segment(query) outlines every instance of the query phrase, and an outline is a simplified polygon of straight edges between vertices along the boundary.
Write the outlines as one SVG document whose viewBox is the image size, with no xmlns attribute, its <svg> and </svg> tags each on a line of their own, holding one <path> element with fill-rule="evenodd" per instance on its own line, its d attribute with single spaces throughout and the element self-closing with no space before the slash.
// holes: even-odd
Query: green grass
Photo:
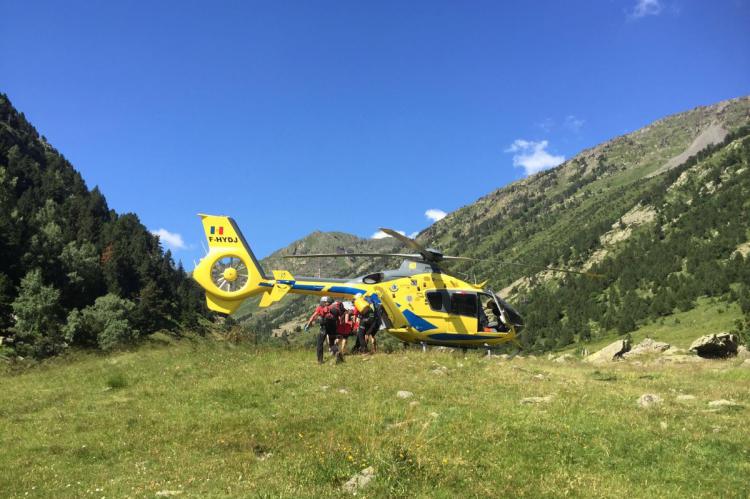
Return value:
<svg viewBox="0 0 750 499">
<path fill-rule="evenodd" d="M 533 358 L 506 360 L 484 358 L 478 353 L 404 351 L 367 357 L 350 357 L 343 365 L 316 365 L 312 350 L 258 350 L 224 343 L 183 341 L 110 356 L 84 355 L 55 359 L 19 373 L 6 370 L 0 377 L 0 489 L 6 497 L 153 497 L 159 490 L 183 491 L 181 497 L 254 496 L 318 497 L 342 496 L 341 485 L 361 469 L 373 465 L 377 477 L 359 494 L 370 497 L 543 496 L 652 497 L 705 496 L 745 496 L 750 465 L 750 369 L 737 367 L 738 361 L 708 361 L 687 365 L 643 366 L 621 363 L 604 368 L 579 363 L 561 364 Z M 638 407 L 637 398 L 644 393 L 658 393 L 665 401 L 651 410 Z M 733 399 L 743 407 L 708 412 L 707 401 L 722 398 Z M 522 397 L 553 395 L 549 403 L 521 405 Z M 697 400 L 678 402 L 677 394 L 694 394 Z M 412 391 L 410 400 L 395 397 L 398 390 Z"/>
</svg>

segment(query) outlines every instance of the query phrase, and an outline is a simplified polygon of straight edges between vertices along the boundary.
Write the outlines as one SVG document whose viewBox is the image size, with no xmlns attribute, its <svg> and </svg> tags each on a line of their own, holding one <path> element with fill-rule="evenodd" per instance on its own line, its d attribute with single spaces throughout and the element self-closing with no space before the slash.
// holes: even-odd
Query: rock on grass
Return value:
<svg viewBox="0 0 750 499">
<path fill-rule="evenodd" d="M 650 338 L 646 338 L 641 342 L 629 351 L 622 354 L 622 357 L 627 359 L 639 356 L 639 355 L 656 354 L 662 353 L 666 351 L 670 348 L 670 344 L 656 341 Z"/>
<path fill-rule="evenodd" d="M 397 392 L 396 396 L 401 399 L 405 399 L 410 398 L 415 394 L 411 393 L 413 392 L 407 391 L 402 390 Z"/>
<path fill-rule="evenodd" d="M 622 339 L 614 342 L 600 350 L 586 357 L 585 360 L 592 363 L 597 364 L 605 363 L 615 361 L 621 359 L 624 354 L 629 351 L 631 347 L 630 342 L 626 339 Z"/>
<path fill-rule="evenodd" d="M 371 466 L 364 469 L 359 473 L 355 475 L 342 486 L 343 491 L 354 494 L 364 487 L 376 476 L 374 468 Z"/>
<path fill-rule="evenodd" d="M 719 358 L 731 356 L 737 353 L 738 345 L 738 339 L 736 335 L 727 332 L 702 336 L 694 341 L 691 345 L 689 349 L 697 353 L 700 357 L 709 358 Z"/>
</svg>

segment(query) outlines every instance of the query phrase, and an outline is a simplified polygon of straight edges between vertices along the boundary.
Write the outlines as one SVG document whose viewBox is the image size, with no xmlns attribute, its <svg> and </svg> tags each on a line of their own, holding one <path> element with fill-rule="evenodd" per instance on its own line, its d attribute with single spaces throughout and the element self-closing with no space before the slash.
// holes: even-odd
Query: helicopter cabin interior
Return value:
<svg viewBox="0 0 750 499">
<path fill-rule="evenodd" d="M 507 332 L 511 325 L 519 326 L 522 324 L 518 313 L 511 309 L 507 303 L 495 296 L 490 292 L 477 292 L 466 290 L 434 289 L 425 291 L 426 304 L 430 307 L 419 315 L 431 323 L 448 330 L 463 333 L 485 332 L 491 320 L 486 314 L 484 309 L 487 303 L 494 300 L 499 310 L 498 323 L 497 332 Z"/>
</svg>

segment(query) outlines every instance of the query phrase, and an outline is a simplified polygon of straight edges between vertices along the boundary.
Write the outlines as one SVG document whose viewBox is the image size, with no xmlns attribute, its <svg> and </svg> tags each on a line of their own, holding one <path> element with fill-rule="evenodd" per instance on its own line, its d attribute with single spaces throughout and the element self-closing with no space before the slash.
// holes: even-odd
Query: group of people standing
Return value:
<svg viewBox="0 0 750 499">
<path fill-rule="evenodd" d="M 307 322 L 304 329 L 308 330 L 313 321 L 318 320 L 320 327 L 316 344 L 317 362 L 323 364 L 325 343 L 328 342 L 329 350 L 335 357 L 337 363 L 343 361 L 346 350 L 347 341 L 350 336 L 356 336 L 356 341 L 351 353 L 360 353 L 375 352 L 377 348 L 376 334 L 380 326 L 379 310 L 360 295 L 357 295 L 353 302 L 332 301 L 327 295 L 322 297 L 319 304 Z"/>
</svg>

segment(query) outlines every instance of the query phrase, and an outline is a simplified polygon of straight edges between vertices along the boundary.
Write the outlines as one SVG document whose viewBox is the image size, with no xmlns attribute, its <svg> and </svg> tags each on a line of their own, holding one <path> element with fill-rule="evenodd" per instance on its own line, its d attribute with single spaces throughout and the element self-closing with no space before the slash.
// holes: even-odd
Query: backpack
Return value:
<svg viewBox="0 0 750 499">
<path fill-rule="evenodd" d="M 343 304 L 340 302 L 335 302 L 327 309 L 331 319 L 337 319 L 343 315 Z M 326 315 L 327 320 L 329 315 Z"/>
</svg>

